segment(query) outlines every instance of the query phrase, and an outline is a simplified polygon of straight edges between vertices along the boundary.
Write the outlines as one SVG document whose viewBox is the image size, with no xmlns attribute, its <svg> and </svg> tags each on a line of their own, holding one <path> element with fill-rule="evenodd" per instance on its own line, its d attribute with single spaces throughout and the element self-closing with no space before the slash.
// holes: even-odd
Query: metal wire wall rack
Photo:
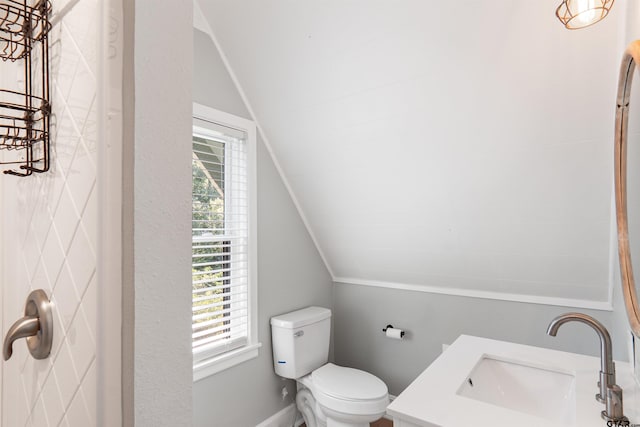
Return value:
<svg viewBox="0 0 640 427">
<path fill-rule="evenodd" d="M 0 149 L 6 153 L 0 159 L 0 166 L 7 165 L 3 173 L 18 176 L 28 176 L 34 173 L 46 172 L 50 165 L 50 122 L 51 110 L 49 90 L 49 57 L 48 34 L 51 27 L 49 17 L 51 6 L 49 0 L 0 0 L 0 58 L 4 61 L 21 61 L 24 73 L 23 87 L 17 90 L 0 89 Z"/>
</svg>

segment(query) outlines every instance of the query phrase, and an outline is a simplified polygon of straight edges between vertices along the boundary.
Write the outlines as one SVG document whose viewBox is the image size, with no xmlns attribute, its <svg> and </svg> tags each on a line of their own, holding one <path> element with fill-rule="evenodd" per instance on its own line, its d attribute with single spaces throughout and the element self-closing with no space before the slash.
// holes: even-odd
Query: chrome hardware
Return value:
<svg viewBox="0 0 640 427">
<path fill-rule="evenodd" d="M 15 322 L 10 328 L 5 338 L 3 348 L 3 356 L 5 361 L 9 359 L 13 353 L 13 344 L 17 339 L 26 338 L 28 347 L 31 354 L 35 359 L 44 359 L 48 357 L 51 351 L 53 334 L 53 318 L 51 308 L 51 303 L 43 290 L 39 289 L 30 293 L 25 304 L 24 317 Z"/>
<path fill-rule="evenodd" d="M 608 421 L 623 421 L 627 419 L 623 416 L 623 392 L 621 388 L 615 384 L 615 366 L 612 355 L 612 345 L 610 335 L 606 328 L 602 324 L 592 317 L 582 313 L 566 313 L 553 319 L 549 325 L 547 330 L 547 334 L 555 337 L 560 326 L 565 323 L 575 321 L 583 323 L 593 328 L 600 338 L 601 360 L 601 369 L 599 375 L 600 378 L 598 382 L 599 392 L 596 396 L 596 400 L 606 405 L 605 410 L 601 414 L 604 419 Z"/>
<path fill-rule="evenodd" d="M 606 401 L 606 409 L 600 413 L 604 420 L 617 422 L 621 425 L 629 425 L 628 420 L 623 414 L 623 391 L 618 385 L 615 384 L 608 386 Z"/>
</svg>

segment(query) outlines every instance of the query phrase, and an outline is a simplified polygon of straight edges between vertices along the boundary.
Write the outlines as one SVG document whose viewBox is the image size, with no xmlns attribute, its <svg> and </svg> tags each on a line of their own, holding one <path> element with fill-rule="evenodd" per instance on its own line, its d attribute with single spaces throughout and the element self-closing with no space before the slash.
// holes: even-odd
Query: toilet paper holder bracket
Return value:
<svg viewBox="0 0 640 427">
<path fill-rule="evenodd" d="M 394 329 L 393 325 L 389 324 L 384 328 L 381 330 L 386 333 L 388 328 Z M 400 331 L 400 336 L 401 338 L 404 337 L 405 333 L 405 331 L 403 330 Z"/>
</svg>

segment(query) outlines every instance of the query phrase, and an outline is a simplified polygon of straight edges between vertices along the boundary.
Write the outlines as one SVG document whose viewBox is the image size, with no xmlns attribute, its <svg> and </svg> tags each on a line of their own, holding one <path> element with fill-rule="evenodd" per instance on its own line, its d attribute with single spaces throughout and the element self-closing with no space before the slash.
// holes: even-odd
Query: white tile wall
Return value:
<svg viewBox="0 0 640 427">
<path fill-rule="evenodd" d="M 89 427 L 96 424 L 96 243 L 97 211 L 95 192 L 96 174 L 96 93 L 98 0 L 52 0 L 54 26 L 50 38 L 50 54 L 53 112 L 52 168 L 50 172 L 23 179 L 4 178 L 3 209 L 11 210 L 12 223 L 5 222 L 2 235 L 6 262 L 3 320 L 4 331 L 20 314 L 26 297 L 31 289 L 44 288 L 54 303 L 55 320 L 54 343 L 51 357 L 41 362 L 30 357 L 22 339 L 14 345 L 14 357 L 4 364 L 2 426 L 65 427 Z"/>
</svg>

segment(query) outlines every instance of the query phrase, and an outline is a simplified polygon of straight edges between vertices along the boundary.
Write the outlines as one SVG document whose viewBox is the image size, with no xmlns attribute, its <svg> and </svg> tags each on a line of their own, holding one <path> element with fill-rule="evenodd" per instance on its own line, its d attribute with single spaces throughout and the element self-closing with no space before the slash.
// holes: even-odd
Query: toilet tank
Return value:
<svg viewBox="0 0 640 427">
<path fill-rule="evenodd" d="M 331 311 L 327 308 L 317 307 L 308 307 L 303 309 L 277 316 L 271 318 L 272 342 L 274 361 L 274 369 L 277 375 L 286 378 L 297 379 L 326 364 L 328 360 L 330 336 Z"/>
</svg>

